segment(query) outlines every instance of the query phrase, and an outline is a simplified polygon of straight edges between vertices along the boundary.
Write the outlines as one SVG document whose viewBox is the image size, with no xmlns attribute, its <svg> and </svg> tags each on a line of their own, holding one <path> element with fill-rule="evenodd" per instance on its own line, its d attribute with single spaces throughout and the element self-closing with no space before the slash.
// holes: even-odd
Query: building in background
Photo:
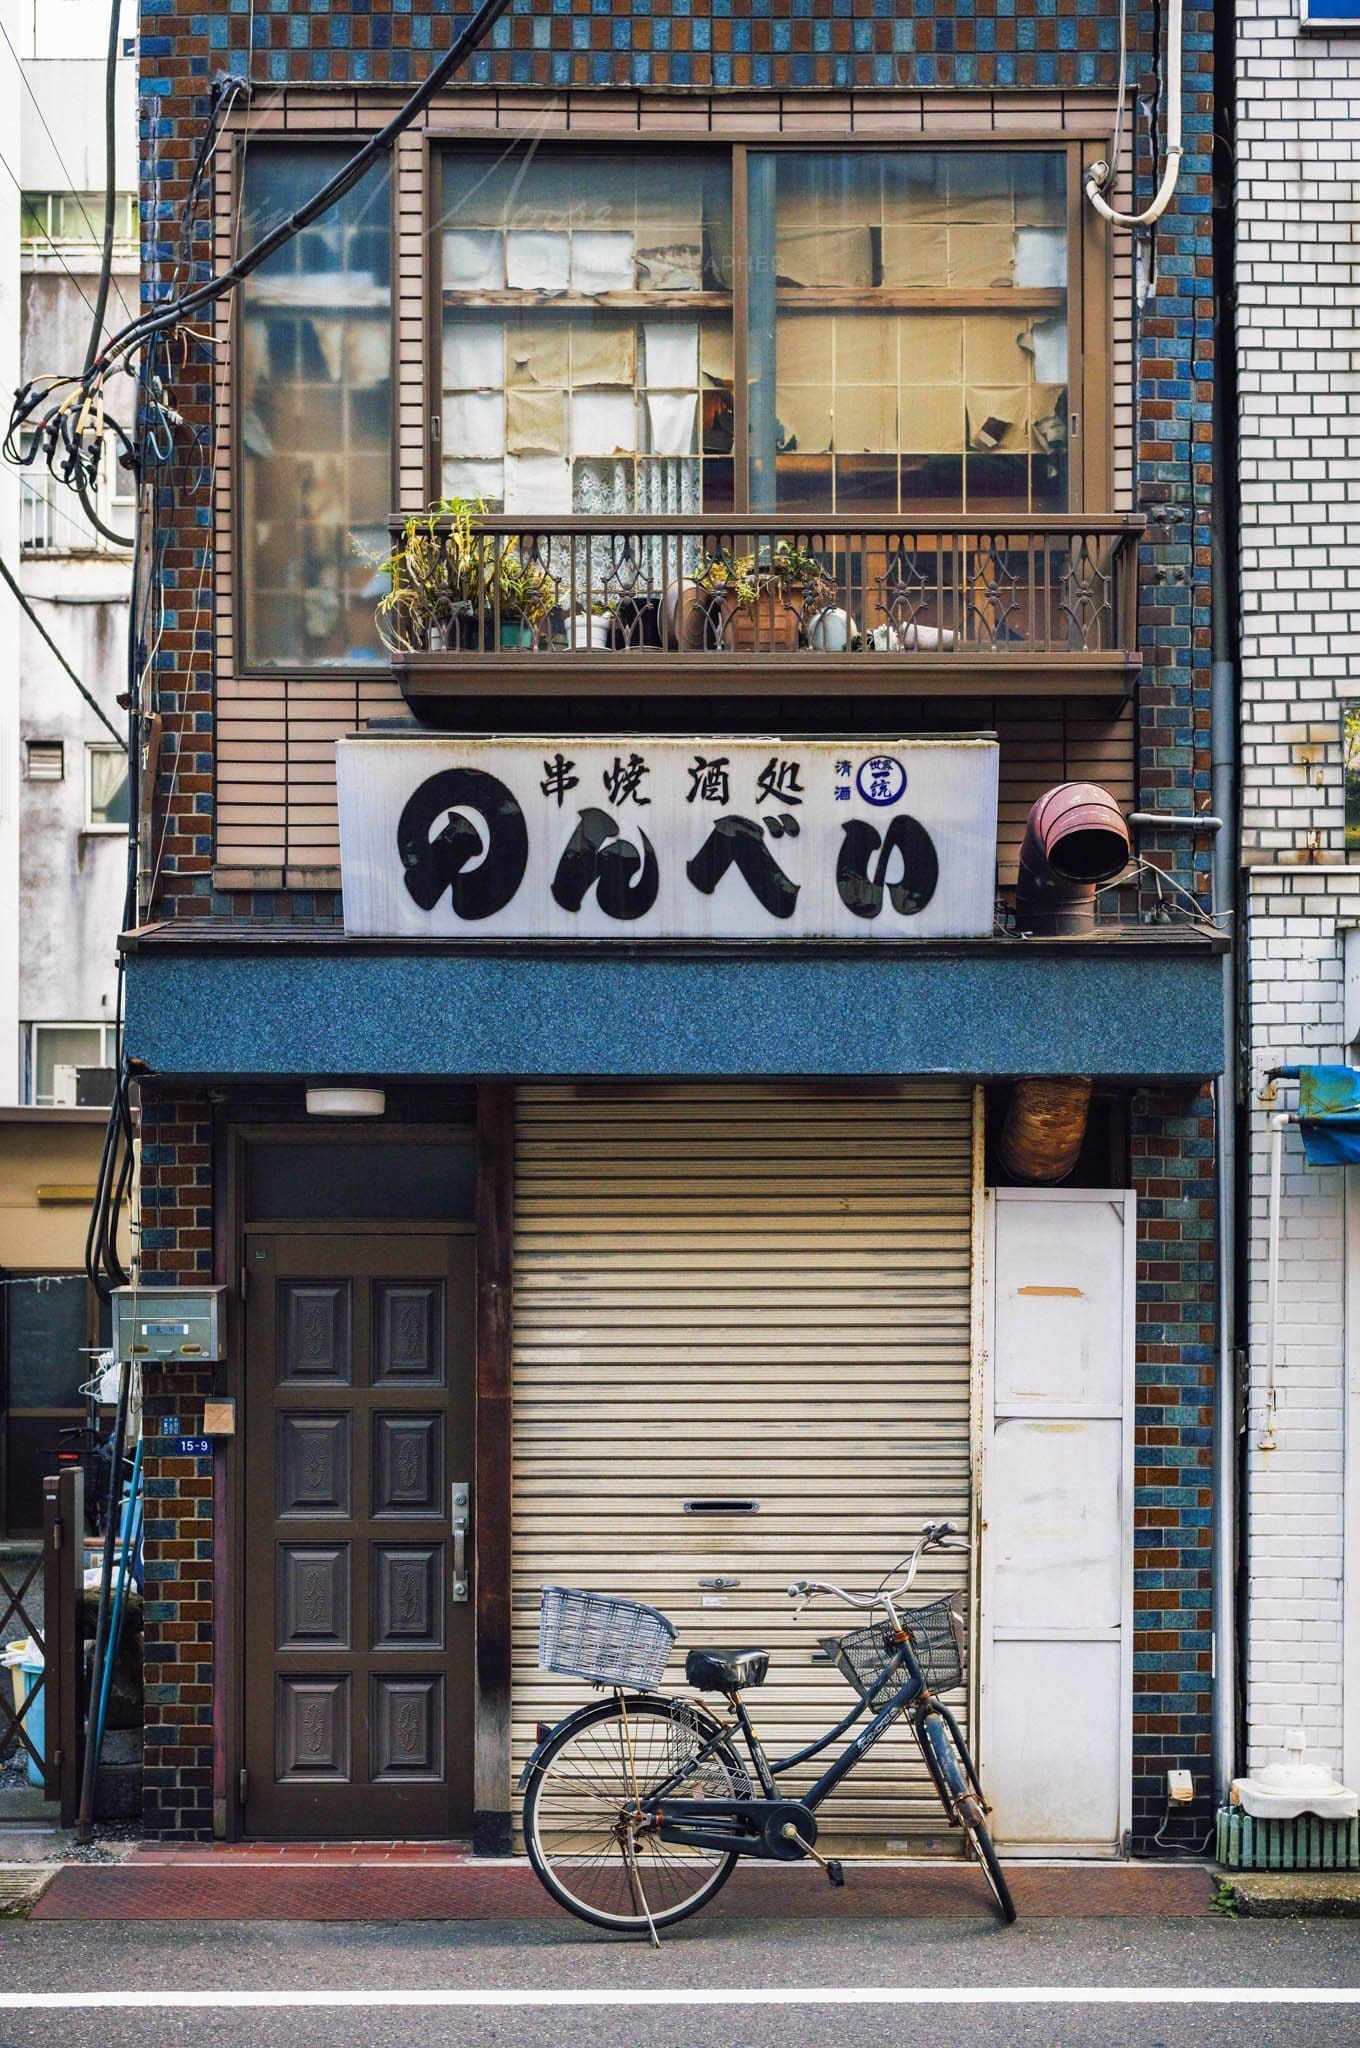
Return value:
<svg viewBox="0 0 1360 2048">
<path fill-rule="evenodd" d="M 1251 1366 L 1245 1447 L 1247 1760 L 1252 1769 L 1278 1759 L 1290 1729 L 1304 1729 L 1315 1760 L 1360 1783 L 1360 1167 L 1308 1165 L 1296 1121 L 1282 1124 L 1276 1357 L 1270 1370 L 1271 1123 L 1299 1109 L 1296 1078 L 1268 1079 L 1274 1069 L 1312 1063 L 1360 1064 L 1360 851 L 1354 735 L 1360 692 L 1360 613 L 1352 440 L 1360 415 L 1353 298 L 1356 214 L 1349 141 L 1360 105 L 1360 43 L 1353 26 L 1324 26 L 1333 9 L 1310 5 L 1308 27 L 1293 0 L 1253 0 L 1236 10 L 1237 352 L 1239 367 L 1243 928 L 1241 967 L 1248 993 Z"/>
<path fill-rule="evenodd" d="M 1121 120 L 1118 3 L 915 8 L 543 9 L 525 0 L 364 180 L 267 263 L 177 360 L 173 407 L 189 426 L 157 504 L 174 588 L 138 712 L 161 733 L 147 825 L 162 858 L 128 946 L 129 1050 L 143 1084 L 142 1283 L 227 1289 L 225 1358 L 147 1372 L 148 1448 L 147 1825 L 168 1835 L 471 1835 L 483 1850 L 510 1844 L 517 1766 L 569 1695 L 536 1670 L 537 1588 L 550 1579 L 654 1598 L 695 1640 L 768 1640 L 777 1653 L 763 1711 L 776 1744 L 839 1697 L 782 1598 L 796 1572 L 872 1581 L 941 1513 L 980 1539 L 963 1591 L 976 1653 L 967 1703 L 1004 1851 L 1117 1855 L 1163 1826 L 1170 1767 L 1193 1772 L 1199 1832 L 1213 1798 L 1216 1390 L 1215 1077 L 1223 1067 L 1222 938 L 1210 919 L 1209 781 L 1212 12 L 1184 13 L 1185 154 L 1176 198 L 1141 257 L 1083 198 L 1087 168 L 1114 153 L 1125 199 L 1145 204 L 1155 180 L 1135 102 L 1164 70 L 1140 13 Z M 251 17 L 148 6 L 142 21 L 147 292 L 165 295 L 180 248 L 220 267 L 322 185 L 448 47 L 450 16 L 285 2 Z M 927 1786 L 884 1747 L 826 1827 L 849 1850 L 941 1846 Z"/>
<path fill-rule="evenodd" d="M 0 1174 L 6 1192 L 0 1222 L 0 1373 L 3 1377 L 0 1530 L 29 1534 L 41 1521 L 41 1475 L 61 1427 L 86 1419 L 77 1388 L 88 1375 L 87 1347 L 98 1327 L 82 1272 L 85 1235 L 115 1054 L 116 937 L 122 921 L 128 845 L 128 757 L 117 736 L 124 730 L 131 550 L 95 530 L 75 494 L 38 465 L 0 468 L 0 552 L 48 635 L 106 715 L 105 723 L 87 703 L 8 589 L 0 589 L 0 666 L 6 676 L 0 842 Z M 105 203 L 105 93 L 109 14 L 102 0 L 47 0 L 0 8 L 0 92 L 3 96 L 0 267 L 5 389 L 79 366 L 89 349 L 101 267 Z M 114 260 L 105 331 L 122 323 L 137 306 L 139 268 L 135 160 L 136 8 L 128 2 L 116 60 L 117 190 Z M 136 515 L 136 488 L 111 439 L 93 505 L 104 526 L 130 544 Z M 40 1288 L 23 1276 L 70 1275 Z"/>
</svg>

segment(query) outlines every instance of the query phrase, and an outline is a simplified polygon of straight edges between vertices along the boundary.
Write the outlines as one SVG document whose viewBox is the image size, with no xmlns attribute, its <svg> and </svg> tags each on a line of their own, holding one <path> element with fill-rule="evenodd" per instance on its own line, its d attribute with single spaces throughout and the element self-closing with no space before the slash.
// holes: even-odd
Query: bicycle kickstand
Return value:
<svg viewBox="0 0 1360 2048">
<path fill-rule="evenodd" d="M 801 1836 L 792 1821 L 784 1823 L 781 1833 L 784 1839 L 800 1844 L 805 1854 L 823 1869 L 831 1886 L 835 1888 L 843 1888 L 845 1880 L 842 1862 L 835 1858 L 825 1858 Z"/>
<path fill-rule="evenodd" d="M 640 1907 L 647 1922 L 650 1945 L 657 1950 L 661 1946 L 660 1941 L 643 1887 L 634 1843 L 630 1836 L 625 1843 L 625 1856 L 629 1871 L 630 1883 L 635 1895 L 635 1901 Z"/>
</svg>

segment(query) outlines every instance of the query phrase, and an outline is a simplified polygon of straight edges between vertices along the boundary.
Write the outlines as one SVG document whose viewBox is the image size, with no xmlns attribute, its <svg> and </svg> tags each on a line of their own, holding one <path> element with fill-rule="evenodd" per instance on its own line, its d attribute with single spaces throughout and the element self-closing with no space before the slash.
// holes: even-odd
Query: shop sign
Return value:
<svg viewBox="0 0 1360 2048">
<path fill-rule="evenodd" d="M 889 939 L 984 936 L 994 928 L 998 748 L 986 739 L 762 740 L 645 738 L 472 740 L 374 735 L 337 743 L 345 926 L 355 936 L 618 940 Z"/>
</svg>

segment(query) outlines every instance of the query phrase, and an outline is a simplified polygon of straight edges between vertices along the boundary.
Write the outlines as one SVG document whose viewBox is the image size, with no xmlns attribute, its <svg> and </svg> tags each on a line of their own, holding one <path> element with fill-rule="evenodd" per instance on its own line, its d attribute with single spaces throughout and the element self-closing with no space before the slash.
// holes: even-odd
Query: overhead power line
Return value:
<svg viewBox="0 0 1360 2048">
<path fill-rule="evenodd" d="M 4 560 L 0 557 L 0 577 L 8 587 L 23 611 L 40 635 L 83 699 L 111 734 L 126 755 L 128 751 L 128 743 L 78 676 L 48 631 Z"/>
<path fill-rule="evenodd" d="M 263 236 L 250 250 L 217 276 L 207 280 L 167 306 L 156 309 L 113 336 L 93 367 L 103 368 L 115 357 L 230 292 L 297 234 L 344 197 L 399 136 L 416 120 L 450 75 L 476 47 L 507 8 L 511 0 L 487 0 L 402 108 L 302 207 Z"/>
</svg>

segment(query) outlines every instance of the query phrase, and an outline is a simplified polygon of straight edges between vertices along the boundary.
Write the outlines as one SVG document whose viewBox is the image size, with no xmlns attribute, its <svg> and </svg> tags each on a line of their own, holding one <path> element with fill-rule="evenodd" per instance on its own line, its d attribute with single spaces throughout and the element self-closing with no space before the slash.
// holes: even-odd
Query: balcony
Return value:
<svg viewBox="0 0 1360 2048">
<path fill-rule="evenodd" d="M 1135 641 L 1138 518 L 1063 516 L 787 520 L 751 515 L 726 518 L 558 516 L 541 530 L 514 516 L 484 516 L 461 526 L 448 519 L 390 523 L 399 570 L 383 623 L 399 687 L 420 716 L 440 720 L 455 700 L 580 696 L 685 698 L 827 696 L 1126 695 L 1140 664 Z"/>
</svg>

